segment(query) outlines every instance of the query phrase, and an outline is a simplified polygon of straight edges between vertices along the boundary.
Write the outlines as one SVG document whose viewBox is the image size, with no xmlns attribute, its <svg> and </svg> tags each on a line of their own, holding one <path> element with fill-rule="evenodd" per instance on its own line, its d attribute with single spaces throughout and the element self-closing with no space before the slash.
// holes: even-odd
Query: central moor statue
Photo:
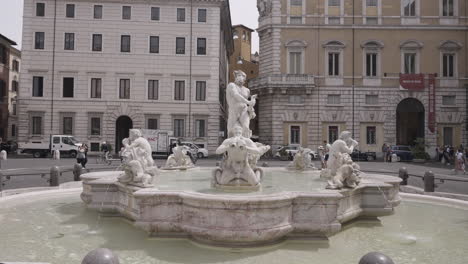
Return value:
<svg viewBox="0 0 468 264">
<path fill-rule="evenodd" d="M 260 182 L 264 172 L 256 165 L 258 160 L 264 153 L 270 149 L 270 146 L 264 145 L 260 143 L 256 143 L 251 140 L 252 132 L 249 127 L 251 119 L 255 118 L 255 113 L 254 108 L 257 96 L 250 94 L 250 90 L 244 86 L 246 75 L 243 71 L 234 71 L 235 82 L 229 84 L 226 91 L 226 98 L 228 105 L 228 137 L 215 152 L 223 155 L 223 160 L 219 168 L 214 171 L 213 176 L 213 186 L 218 188 L 235 189 L 250 189 L 255 190 L 260 188 Z"/>
<path fill-rule="evenodd" d="M 246 74 L 239 70 L 234 72 L 235 81 L 227 86 L 226 94 L 226 98 L 228 106 L 228 137 L 232 137 L 234 134 L 233 130 L 234 126 L 239 125 L 242 129 L 242 136 L 250 138 L 252 133 L 249 127 L 250 120 L 256 117 L 254 110 L 257 95 L 250 95 L 250 90 L 244 86 L 246 78 Z"/>
</svg>

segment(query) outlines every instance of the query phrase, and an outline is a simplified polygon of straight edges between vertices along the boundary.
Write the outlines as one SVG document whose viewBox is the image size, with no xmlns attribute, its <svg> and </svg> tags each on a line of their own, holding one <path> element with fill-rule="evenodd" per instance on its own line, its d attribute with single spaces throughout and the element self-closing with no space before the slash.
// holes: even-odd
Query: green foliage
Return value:
<svg viewBox="0 0 468 264">
<path fill-rule="evenodd" d="M 427 146 L 425 143 L 425 142 L 424 138 L 418 138 L 414 141 L 415 145 L 412 148 L 412 153 L 415 159 L 421 159 L 428 160 L 430 159 L 430 155 L 426 152 L 426 148 Z"/>
</svg>

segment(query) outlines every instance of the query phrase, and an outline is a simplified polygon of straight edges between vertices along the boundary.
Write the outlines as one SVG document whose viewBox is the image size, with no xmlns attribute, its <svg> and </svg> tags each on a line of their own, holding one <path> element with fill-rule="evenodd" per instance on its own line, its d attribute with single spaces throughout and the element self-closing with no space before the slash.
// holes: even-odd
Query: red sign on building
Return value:
<svg viewBox="0 0 468 264">
<path fill-rule="evenodd" d="M 400 89 L 405 90 L 416 91 L 420 91 L 424 89 L 425 88 L 424 83 L 424 74 L 400 74 Z"/>
<path fill-rule="evenodd" d="M 428 74 L 428 84 L 429 90 L 428 88 L 429 94 L 429 103 L 428 124 L 428 128 L 433 134 L 435 131 L 435 127 L 436 119 L 435 112 L 436 108 L 435 93 L 435 74 Z"/>
</svg>

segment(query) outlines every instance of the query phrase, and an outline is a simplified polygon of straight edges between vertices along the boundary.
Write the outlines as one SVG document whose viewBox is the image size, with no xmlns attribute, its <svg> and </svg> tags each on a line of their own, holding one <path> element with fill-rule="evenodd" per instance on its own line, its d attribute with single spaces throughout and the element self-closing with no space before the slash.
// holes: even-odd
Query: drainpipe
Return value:
<svg viewBox="0 0 468 264">
<path fill-rule="evenodd" d="M 192 109 L 192 55 L 193 45 L 192 41 L 193 37 L 193 0 L 191 0 L 190 3 L 190 14 L 191 12 L 190 19 L 190 46 L 189 53 L 190 51 L 189 60 L 189 114 L 188 121 L 189 119 L 188 130 L 188 136 L 190 139 L 192 135 L 191 131 L 192 119 L 191 121 Z"/>
<path fill-rule="evenodd" d="M 355 138 L 355 49 L 354 51 L 355 45 L 355 27 L 354 29 L 355 21 L 355 0 L 353 0 L 352 5 L 352 56 L 352 138 Z"/>
<path fill-rule="evenodd" d="M 50 130 L 50 134 L 53 134 L 53 129 L 54 109 L 54 92 L 55 72 L 55 58 L 56 38 L 56 28 L 57 8 L 57 0 L 55 0 L 54 3 L 54 12 L 53 39 L 52 61 L 52 75 L 51 82 L 52 80 L 51 89 L 51 111 Z"/>
</svg>

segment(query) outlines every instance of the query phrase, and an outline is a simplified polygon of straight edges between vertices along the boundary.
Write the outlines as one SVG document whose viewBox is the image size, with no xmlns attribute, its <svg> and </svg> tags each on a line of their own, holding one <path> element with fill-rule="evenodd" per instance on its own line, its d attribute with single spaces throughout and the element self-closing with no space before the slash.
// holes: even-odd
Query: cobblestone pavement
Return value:
<svg viewBox="0 0 468 264">
<path fill-rule="evenodd" d="M 468 194 L 468 175 L 464 174 L 454 175 L 453 166 L 446 166 L 439 163 L 433 163 L 431 162 L 423 164 L 415 163 L 388 163 L 373 161 L 375 162 L 359 162 L 362 171 L 369 172 L 379 173 L 397 176 L 398 170 L 402 167 L 406 167 L 410 175 L 417 175 L 409 177 L 409 184 L 418 187 L 422 188 L 423 184 L 422 177 L 426 171 L 430 170 L 439 178 L 447 180 L 443 184 L 439 184 L 436 190 L 442 192 L 447 192 L 463 194 Z M 41 187 L 48 186 L 47 177 L 41 178 L 40 173 L 49 173 L 51 166 L 58 166 L 62 169 L 68 168 L 72 168 L 75 163 L 74 159 L 65 158 L 58 161 L 45 158 L 36 159 L 30 158 L 11 158 L 6 161 L 2 161 L 1 167 L 4 175 L 21 173 L 33 175 L 27 176 L 15 176 L 5 183 L 4 189 L 9 189 L 33 187 Z M 285 167 L 290 161 L 268 160 L 260 160 L 259 164 L 261 165 L 266 161 L 270 167 Z M 207 167 L 216 166 L 217 158 L 199 159 L 196 166 Z M 91 156 L 87 165 L 88 168 L 98 168 L 106 167 L 106 165 L 96 164 L 96 158 Z M 73 176 L 71 172 L 64 172 L 60 179 L 60 183 L 73 181 Z M 158 166 L 164 165 L 165 159 L 157 159 L 156 162 Z M 110 168 L 112 169 L 121 163 L 115 160 Z M 314 161 L 315 167 L 320 167 L 319 161 Z M 450 180 L 461 180 L 459 181 L 448 181 Z M 440 182 L 436 179 L 436 184 Z"/>
</svg>

